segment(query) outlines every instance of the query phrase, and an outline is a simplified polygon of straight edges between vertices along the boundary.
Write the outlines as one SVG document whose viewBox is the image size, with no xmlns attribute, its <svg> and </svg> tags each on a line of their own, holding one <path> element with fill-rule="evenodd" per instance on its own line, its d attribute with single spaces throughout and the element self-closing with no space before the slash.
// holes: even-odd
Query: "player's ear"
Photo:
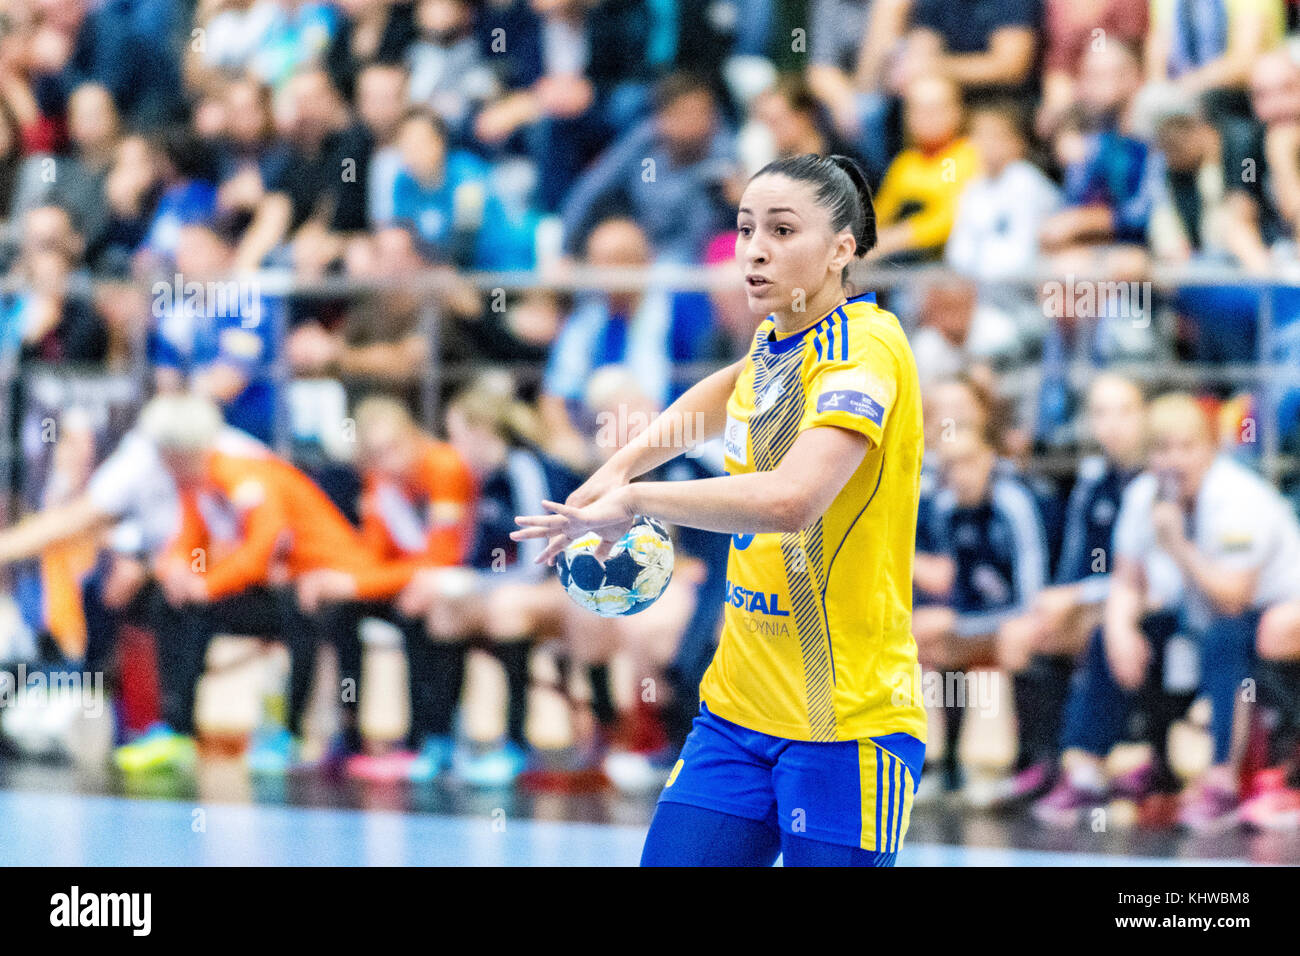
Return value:
<svg viewBox="0 0 1300 956">
<path fill-rule="evenodd" d="M 856 251 L 856 241 L 851 231 L 845 229 L 837 233 L 834 240 L 833 254 L 830 264 L 833 271 L 838 274 L 847 266 L 854 256 Z"/>
</svg>

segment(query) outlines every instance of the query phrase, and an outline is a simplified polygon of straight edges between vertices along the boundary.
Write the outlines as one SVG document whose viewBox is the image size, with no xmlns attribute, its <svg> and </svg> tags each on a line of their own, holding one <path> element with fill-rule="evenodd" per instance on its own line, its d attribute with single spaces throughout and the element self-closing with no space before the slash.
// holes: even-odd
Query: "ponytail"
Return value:
<svg viewBox="0 0 1300 956">
<path fill-rule="evenodd" d="M 856 242 L 855 257 L 862 258 L 877 244 L 876 216 L 871 191 L 864 172 L 856 161 L 844 155 L 823 156 L 809 153 L 773 161 L 755 173 L 751 180 L 767 174 L 779 174 L 795 181 L 807 183 L 814 187 L 816 201 L 829 212 L 833 232 L 849 229 Z M 847 265 L 842 273 L 842 281 L 847 279 Z"/>
<path fill-rule="evenodd" d="M 836 154 L 828 157 L 831 162 L 846 174 L 852 183 L 858 198 L 861 215 L 858 228 L 854 233 L 857 244 L 855 256 L 859 258 L 863 257 L 876 245 L 877 239 L 876 219 L 872 194 L 865 173 L 855 160 L 847 156 Z"/>
</svg>

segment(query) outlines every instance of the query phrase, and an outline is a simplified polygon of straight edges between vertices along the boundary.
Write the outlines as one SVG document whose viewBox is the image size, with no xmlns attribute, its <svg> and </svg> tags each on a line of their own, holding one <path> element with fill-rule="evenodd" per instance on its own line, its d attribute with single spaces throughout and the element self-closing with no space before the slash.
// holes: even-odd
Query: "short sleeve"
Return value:
<svg viewBox="0 0 1300 956">
<path fill-rule="evenodd" d="M 1043 21 L 1043 10 L 1040 0 L 1003 0 L 998 6 L 998 14 L 995 19 L 994 29 L 1013 27 L 1019 27 L 1035 30 L 1040 29 Z"/>
<path fill-rule="evenodd" d="M 942 6 L 943 0 L 918 0 L 912 10 L 911 21 L 914 28 L 926 29 L 941 33 L 943 26 L 942 15 Z"/>
<path fill-rule="evenodd" d="M 1216 565 L 1236 571 L 1251 571 L 1262 567 L 1266 562 L 1274 540 L 1275 518 L 1269 509 L 1259 507 L 1259 501 L 1247 497 L 1235 505 L 1218 511 L 1209 530 L 1208 539 L 1204 541 L 1209 556 Z"/>
<path fill-rule="evenodd" d="M 1226 191 L 1243 191 L 1258 201 L 1263 201 L 1262 171 L 1256 169 L 1265 153 L 1262 127 L 1248 119 L 1227 118 L 1222 127 L 1223 146 L 1222 151 L 1223 174 Z M 1247 175 L 1247 170 L 1253 171 L 1255 175 Z"/>
<path fill-rule="evenodd" d="M 136 489 L 147 483 L 149 473 L 156 464 L 154 456 L 144 453 L 141 442 L 126 438 L 116 451 L 103 461 L 93 473 L 87 487 L 87 493 L 97 509 L 104 514 L 114 518 L 124 517 L 131 509 Z"/>
<path fill-rule="evenodd" d="M 866 333 L 858 343 L 850 338 L 846 347 L 839 345 L 828 347 L 825 358 L 817 361 L 809 371 L 805 393 L 805 407 L 799 430 L 822 426 L 836 426 L 863 434 L 877 447 L 882 444 L 884 430 L 898 390 L 898 365 L 892 350 L 880 337 Z M 838 334 L 845 334 L 845 325 L 834 326 Z"/>
</svg>

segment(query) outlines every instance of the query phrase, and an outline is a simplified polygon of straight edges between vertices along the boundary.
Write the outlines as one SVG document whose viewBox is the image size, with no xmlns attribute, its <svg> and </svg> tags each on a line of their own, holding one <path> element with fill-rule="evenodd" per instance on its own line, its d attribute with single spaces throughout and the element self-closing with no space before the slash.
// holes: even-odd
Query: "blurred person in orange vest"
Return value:
<svg viewBox="0 0 1300 956">
<path fill-rule="evenodd" d="M 355 598 L 361 600 L 393 594 L 410 578 L 410 569 L 401 565 L 384 566 L 373 558 L 362 538 L 320 488 L 298 469 L 274 455 L 249 456 L 224 450 L 218 443 L 223 426 L 219 410 L 206 398 L 189 394 L 159 397 L 146 408 L 139 427 L 153 443 L 178 489 L 181 505 L 180 531 L 156 561 L 155 573 L 161 592 L 151 615 L 159 643 L 163 722 L 141 740 L 117 749 L 117 765 L 127 771 L 190 766 L 194 761 L 194 702 L 210 639 L 217 631 L 280 638 L 290 646 L 290 675 L 286 726 L 278 726 L 273 714 L 255 736 L 248 762 L 254 771 L 283 772 L 297 757 L 302 715 L 310 694 L 317 641 L 329 637 L 320 604 L 296 593 L 293 585 L 307 572 L 324 568 L 350 572 L 355 582 Z"/>
<path fill-rule="evenodd" d="M 358 632 L 363 618 L 379 618 L 393 623 L 403 635 L 407 654 L 410 701 L 410 727 L 404 749 L 382 757 L 362 756 L 355 715 L 345 731 L 350 752 L 357 755 L 348 764 L 349 771 L 364 777 L 428 781 L 451 765 L 453 716 L 463 677 L 464 653 L 447 643 L 431 640 L 424 621 L 438 590 L 419 574 L 426 569 L 456 567 L 466 562 L 472 541 L 475 482 L 467 464 L 452 446 L 421 431 L 404 405 L 394 398 L 374 396 L 361 401 L 355 411 L 359 461 L 364 477 L 361 534 L 371 554 L 392 570 L 391 584 L 402 586 L 380 600 L 355 601 L 358 585 L 353 573 L 330 569 L 310 570 L 298 581 L 298 594 L 308 608 L 335 601 L 330 630 L 336 636 L 342 678 L 360 684 L 362 647 Z"/>
</svg>

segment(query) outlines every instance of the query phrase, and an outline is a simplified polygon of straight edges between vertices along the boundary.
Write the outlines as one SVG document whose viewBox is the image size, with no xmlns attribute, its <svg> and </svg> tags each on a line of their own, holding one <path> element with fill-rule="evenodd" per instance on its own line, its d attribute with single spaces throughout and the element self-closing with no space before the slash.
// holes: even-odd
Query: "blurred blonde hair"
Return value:
<svg viewBox="0 0 1300 956">
<path fill-rule="evenodd" d="M 1183 392 L 1174 392 L 1162 395 L 1151 401 L 1147 416 L 1147 435 L 1150 443 L 1175 434 L 1185 434 L 1187 429 L 1197 432 L 1211 445 L 1215 440 L 1214 426 L 1204 407 L 1193 395 Z"/>
<path fill-rule="evenodd" d="M 447 411 L 455 410 L 471 425 L 489 428 L 514 445 L 541 445 L 541 425 L 537 414 L 532 407 L 516 399 L 514 385 L 508 373 L 497 371 L 490 371 L 480 375 L 467 386 L 452 397 Z"/>
<path fill-rule="evenodd" d="M 140 414 L 139 428 L 160 451 L 193 452 L 206 450 L 214 444 L 224 425 L 221 411 L 211 399 L 195 393 L 168 394 L 157 395 L 145 405 Z"/>
<path fill-rule="evenodd" d="M 356 405 L 354 417 L 358 431 L 363 434 L 385 425 L 396 426 L 403 430 L 414 429 L 416 424 L 407 406 L 398 399 L 385 395 L 374 395 L 365 398 Z"/>
</svg>

